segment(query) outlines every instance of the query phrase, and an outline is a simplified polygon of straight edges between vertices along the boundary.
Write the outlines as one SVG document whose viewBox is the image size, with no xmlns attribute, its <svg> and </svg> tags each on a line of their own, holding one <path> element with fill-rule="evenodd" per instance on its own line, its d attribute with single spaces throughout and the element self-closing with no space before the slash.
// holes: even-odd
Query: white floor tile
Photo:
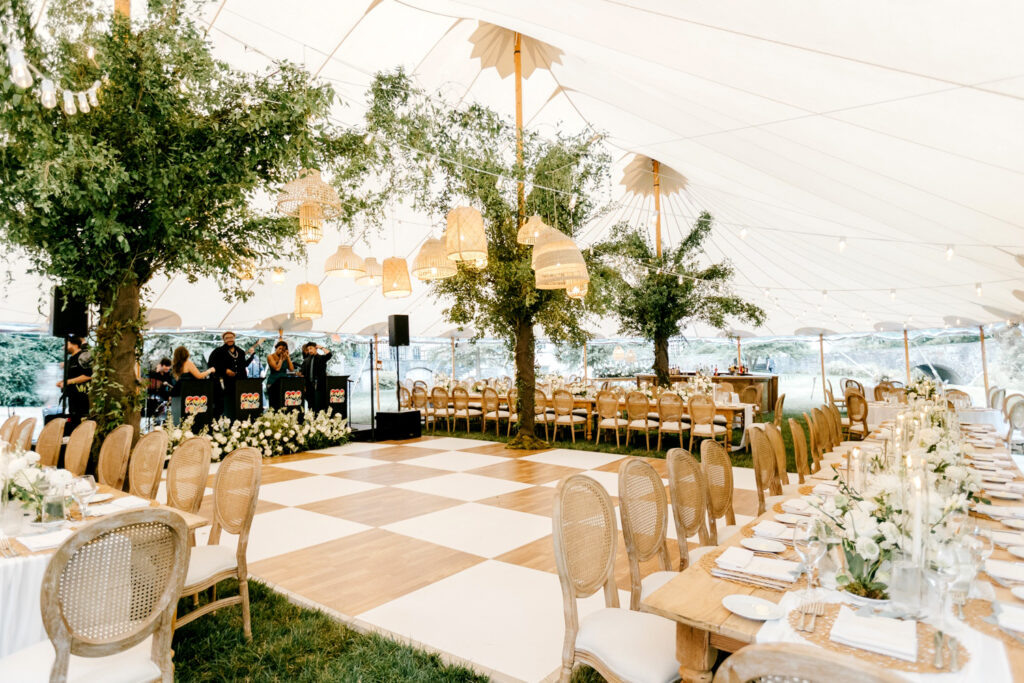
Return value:
<svg viewBox="0 0 1024 683">
<path fill-rule="evenodd" d="M 475 501 L 531 487 L 528 484 L 490 477 L 465 473 L 453 473 L 404 483 L 396 484 L 395 487 L 466 501 Z"/>
<path fill-rule="evenodd" d="M 458 472 L 464 471 L 501 463 L 508 462 L 508 458 L 463 451 L 446 451 L 402 461 L 402 464 L 420 466 Z"/>
<path fill-rule="evenodd" d="M 451 437 L 444 437 L 435 439 L 429 439 L 418 442 L 406 444 L 410 446 L 435 449 L 454 450 L 484 446 L 499 442 L 492 442 L 481 440 Z"/>
<path fill-rule="evenodd" d="M 344 478 L 325 476 L 313 476 L 293 480 L 262 485 L 259 494 L 260 499 L 288 506 L 295 506 L 362 492 L 380 487 L 380 485 Z"/>
<path fill-rule="evenodd" d="M 483 557 L 494 557 L 551 534 L 551 518 L 487 505 L 468 503 L 386 525 L 383 529 Z"/>
<path fill-rule="evenodd" d="M 580 451 L 575 451 L 568 449 L 554 449 L 544 452 L 524 457 L 525 460 L 541 463 L 571 467 L 587 470 L 594 469 L 619 460 L 626 456 L 614 454 Z"/>
<path fill-rule="evenodd" d="M 472 567 L 431 585 L 408 594 L 362 614 L 360 619 L 398 634 L 524 681 L 540 681 L 559 668 L 564 630 L 563 604 L 558 575 L 494 561 L 488 561 Z M 581 618 L 604 606 L 603 593 L 599 592 L 577 603 Z M 620 590 L 620 603 L 628 605 L 628 596 Z"/>
<path fill-rule="evenodd" d="M 274 463 L 274 467 L 315 474 L 327 474 L 382 465 L 382 461 L 344 455 L 336 455 L 299 461 L 280 463 Z"/>
<path fill-rule="evenodd" d="M 296 508 L 285 508 L 255 515 L 250 533 L 247 555 L 249 564 L 271 557 L 291 552 L 348 536 L 372 528 L 362 524 Z M 237 537 L 223 532 L 220 543 L 234 549 L 237 545 Z M 197 544 L 206 544 L 209 533 L 209 526 L 197 530 Z"/>
<path fill-rule="evenodd" d="M 333 455 L 340 455 L 353 454 L 375 450 L 379 449 L 394 448 L 394 444 L 381 444 L 369 442 L 351 442 L 340 446 L 329 447 L 308 452 L 315 453 Z"/>
</svg>

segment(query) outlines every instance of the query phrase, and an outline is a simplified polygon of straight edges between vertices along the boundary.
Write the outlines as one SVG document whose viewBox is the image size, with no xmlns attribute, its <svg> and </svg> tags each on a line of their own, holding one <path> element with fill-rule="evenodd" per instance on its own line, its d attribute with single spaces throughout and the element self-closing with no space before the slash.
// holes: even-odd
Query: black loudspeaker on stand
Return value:
<svg viewBox="0 0 1024 683">
<path fill-rule="evenodd" d="M 84 338 L 88 331 L 88 310 L 85 300 L 74 296 L 61 287 L 55 287 L 53 293 L 50 320 L 50 335 L 63 338 L 63 387 L 60 400 L 62 414 L 66 416 L 68 412 L 67 384 L 68 376 L 68 355 L 66 342 L 69 335 L 74 335 Z"/>
<path fill-rule="evenodd" d="M 388 319 L 389 339 L 389 345 L 394 347 L 403 346 L 407 346 L 410 344 L 409 331 L 409 322 L 408 315 L 390 315 Z"/>
</svg>

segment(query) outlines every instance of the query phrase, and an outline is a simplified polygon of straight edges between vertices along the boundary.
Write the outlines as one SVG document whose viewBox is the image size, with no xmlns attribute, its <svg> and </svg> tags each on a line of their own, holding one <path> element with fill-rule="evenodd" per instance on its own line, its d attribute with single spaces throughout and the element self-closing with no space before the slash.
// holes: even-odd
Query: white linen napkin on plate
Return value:
<svg viewBox="0 0 1024 683">
<path fill-rule="evenodd" d="M 838 488 L 836 484 L 832 483 L 822 483 L 814 486 L 813 493 L 821 495 L 833 495 L 838 492 Z"/>
<path fill-rule="evenodd" d="M 1010 531 L 992 530 L 989 534 L 996 545 L 1003 546 L 1013 546 L 1024 545 L 1024 533 L 1014 532 Z"/>
<path fill-rule="evenodd" d="M 793 498 L 782 502 L 781 506 L 785 512 L 801 515 L 809 515 L 811 512 L 811 508 L 808 502 L 801 498 Z"/>
<path fill-rule="evenodd" d="M 130 495 L 111 500 L 110 504 L 122 510 L 134 509 L 138 508 L 147 507 L 151 504 L 149 500 L 139 497 Z"/>
<path fill-rule="evenodd" d="M 1024 506 L 1016 506 L 998 505 L 983 503 L 979 503 L 974 506 L 976 512 L 987 515 L 994 518 L 1024 518 Z"/>
<path fill-rule="evenodd" d="M 1003 602 L 999 602 L 995 609 L 997 622 L 1002 627 L 1017 632 L 1024 632 L 1024 609 L 1015 605 Z"/>
<path fill-rule="evenodd" d="M 1001 560 L 988 559 L 985 563 L 985 570 L 991 577 L 1016 582 L 1024 582 L 1024 564 L 1020 563 Z"/>
<path fill-rule="evenodd" d="M 757 556 L 751 551 L 741 547 L 729 546 L 716 560 L 716 565 L 725 570 L 787 582 L 794 582 L 799 576 L 799 563 L 783 560 Z"/>
<path fill-rule="evenodd" d="M 54 531 L 40 534 L 24 536 L 18 536 L 17 540 L 32 552 L 36 552 L 57 547 L 73 534 L 73 530 L 69 529 L 59 529 Z"/>
<path fill-rule="evenodd" d="M 917 660 L 917 636 L 916 621 L 903 621 L 886 617 L 860 617 L 846 606 L 842 606 L 830 632 L 829 640 L 861 649 L 912 662 Z"/>
</svg>

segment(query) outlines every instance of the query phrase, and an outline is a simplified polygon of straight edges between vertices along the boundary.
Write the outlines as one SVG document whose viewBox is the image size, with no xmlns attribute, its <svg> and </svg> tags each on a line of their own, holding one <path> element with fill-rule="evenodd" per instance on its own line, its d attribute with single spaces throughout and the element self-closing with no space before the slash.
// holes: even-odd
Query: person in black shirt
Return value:
<svg viewBox="0 0 1024 683">
<path fill-rule="evenodd" d="M 313 342 L 308 342 L 302 347 L 303 359 L 301 366 L 301 375 L 305 380 L 305 393 L 307 404 L 311 410 L 322 410 L 326 408 L 326 375 L 327 363 L 332 357 L 332 352 L 325 347 L 319 346 Z"/>
<path fill-rule="evenodd" d="M 68 416 L 79 420 L 89 414 L 89 401 L 86 383 L 91 380 L 92 362 L 91 354 L 85 347 L 82 339 L 75 335 L 70 335 L 65 342 L 68 355 L 66 371 L 67 382 L 60 380 L 55 385 L 62 389 L 62 398 L 66 397 L 68 401 Z"/>
<path fill-rule="evenodd" d="M 163 357 L 160 361 L 156 368 L 148 372 L 147 377 L 149 381 L 148 394 L 153 397 L 165 401 L 169 399 L 174 382 L 174 379 L 171 373 L 171 368 L 172 362 L 170 358 Z"/>
<path fill-rule="evenodd" d="M 244 352 L 235 345 L 235 332 L 227 331 L 222 334 L 223 345 L 213 350 L 208 359 L 208 366 L 214 369 L 214 375 L 217 380 L 215 402 L 215 414 L 223 414 L 224 397 L 234 395 L 234 383 L 237 378 L 246 378 L 246 369 L 255 356 L 255 349 L 263 340 L 261 340 Z"/>
</svg>

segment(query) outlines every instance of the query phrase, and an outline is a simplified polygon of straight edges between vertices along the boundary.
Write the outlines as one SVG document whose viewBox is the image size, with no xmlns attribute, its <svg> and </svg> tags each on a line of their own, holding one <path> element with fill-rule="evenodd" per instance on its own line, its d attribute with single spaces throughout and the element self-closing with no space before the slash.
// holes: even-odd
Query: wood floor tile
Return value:
<svg viewBox="0 0 1024 683">
<path fill-rule="evenodd" d="M 557 574 L 557 566 L 555 560 L 553 546 L 553 537 L 549 535 L 508 552 L 495 558 L 496 560 L 529 568 Z"/>
<path fill-rule="evenodd" d="M 279 456 L 275 456 L 270 458 L 263 458 L 263 465 L 271 465 L 278 463 L 294 462 L 308 460 L 322 457 L 326 454 L 321 453 L 307 452 L 300 452 L 302 453 L 291 454 Z"/>
<path fill-rule="evenodd" d="M 653 467 L 663 479 L 668 479 L 668 474 L 667 463 L 665 459 L 659 458 L 643 457 L 642 459 Z M 598 471 L 612 472 L 617 473 L 624 460 L 616 460 L 594 469 Z"/>
<path fill-rule="evenodd" d="M 364 492 L 297 506 L 303 509 L 372 526 L 380 526 L 463 504 L 464 501 L 419 492 L 387 487 L 383 487 Z"/>
<path fill-rule="evenodd" d="M 387 464 L 335 473 L 330 476 L 356 480 L 388 486 L 448 474 L 448 472 L 439 469 L 403 464 L 399 462 L 395 462 Z"/>
<path fill-rule="evenodd" d="M 469 473 L 537 485 L 559 480 L 569 475 L 583 471 L 579 469 L 518 459 L 509 459 L 507 461 L 470 470 Z"/>
<path fill-rule="evenodd" d="M 205 496 L 197 514 L 212 520 L 213 516 L 213 495 L 211 494 Z M 259 514 L 283 508 L 285 506 L 265 500 L 258 499 L 255 513 Z"/>
<path fill-rule="evenodd" d="M 479 503 L 527 513 L 551 517 L 552 513 L 555 489 L 550 487 L 535 486 L 530 488 L 524 489 L 477 501 Z"/>
<path fill-rule="evenodd" d="M 313 476 L 312 474 L 289 469 L 271 466 L 264 464 L 261 469 L 261 485 L 286 481 Z M 208 476 L 206 487 L 213 488 L 217 473 L 213 473 Z"/>
<path fill-rule="evenodd" d="M 415 438 L 396 440 L 389 440 L 381 441 L 378 443 L 396 445 L 405 445 L 415 443 L 423 443 L 432 440 L 443 438 L 443 436 L 433 436 L 425 434 L 423 436 Z"/>
<path fill-rule="evenodd" d="M 484 558 L 379 529 L 372 529 L 340 539 L 251 564 L 250 573 L 347 615 L 354 616 L 482 562 Z"/>
<path fill-rule="evenodd" d="M 358 454 L 359 456 L 381 461 L 398 462 L 404 460 L 421 457 L 435 453 L 444 452 L 444 449 L 439 449 L 411 446 L 395 446 L 393 447 L 377 449 Z"/>
<path fill-rule="evenodd" d="M 512 458 L 520 457 L 522 455 L 528 454 L 528 452 L 511 449 L 506 448 L 505 443 L 485 443 L 476 446 L 472 446 L 456 449 L 458 450 L 473 453 L 489 455 L 502 456 Z"/>
</svg>

